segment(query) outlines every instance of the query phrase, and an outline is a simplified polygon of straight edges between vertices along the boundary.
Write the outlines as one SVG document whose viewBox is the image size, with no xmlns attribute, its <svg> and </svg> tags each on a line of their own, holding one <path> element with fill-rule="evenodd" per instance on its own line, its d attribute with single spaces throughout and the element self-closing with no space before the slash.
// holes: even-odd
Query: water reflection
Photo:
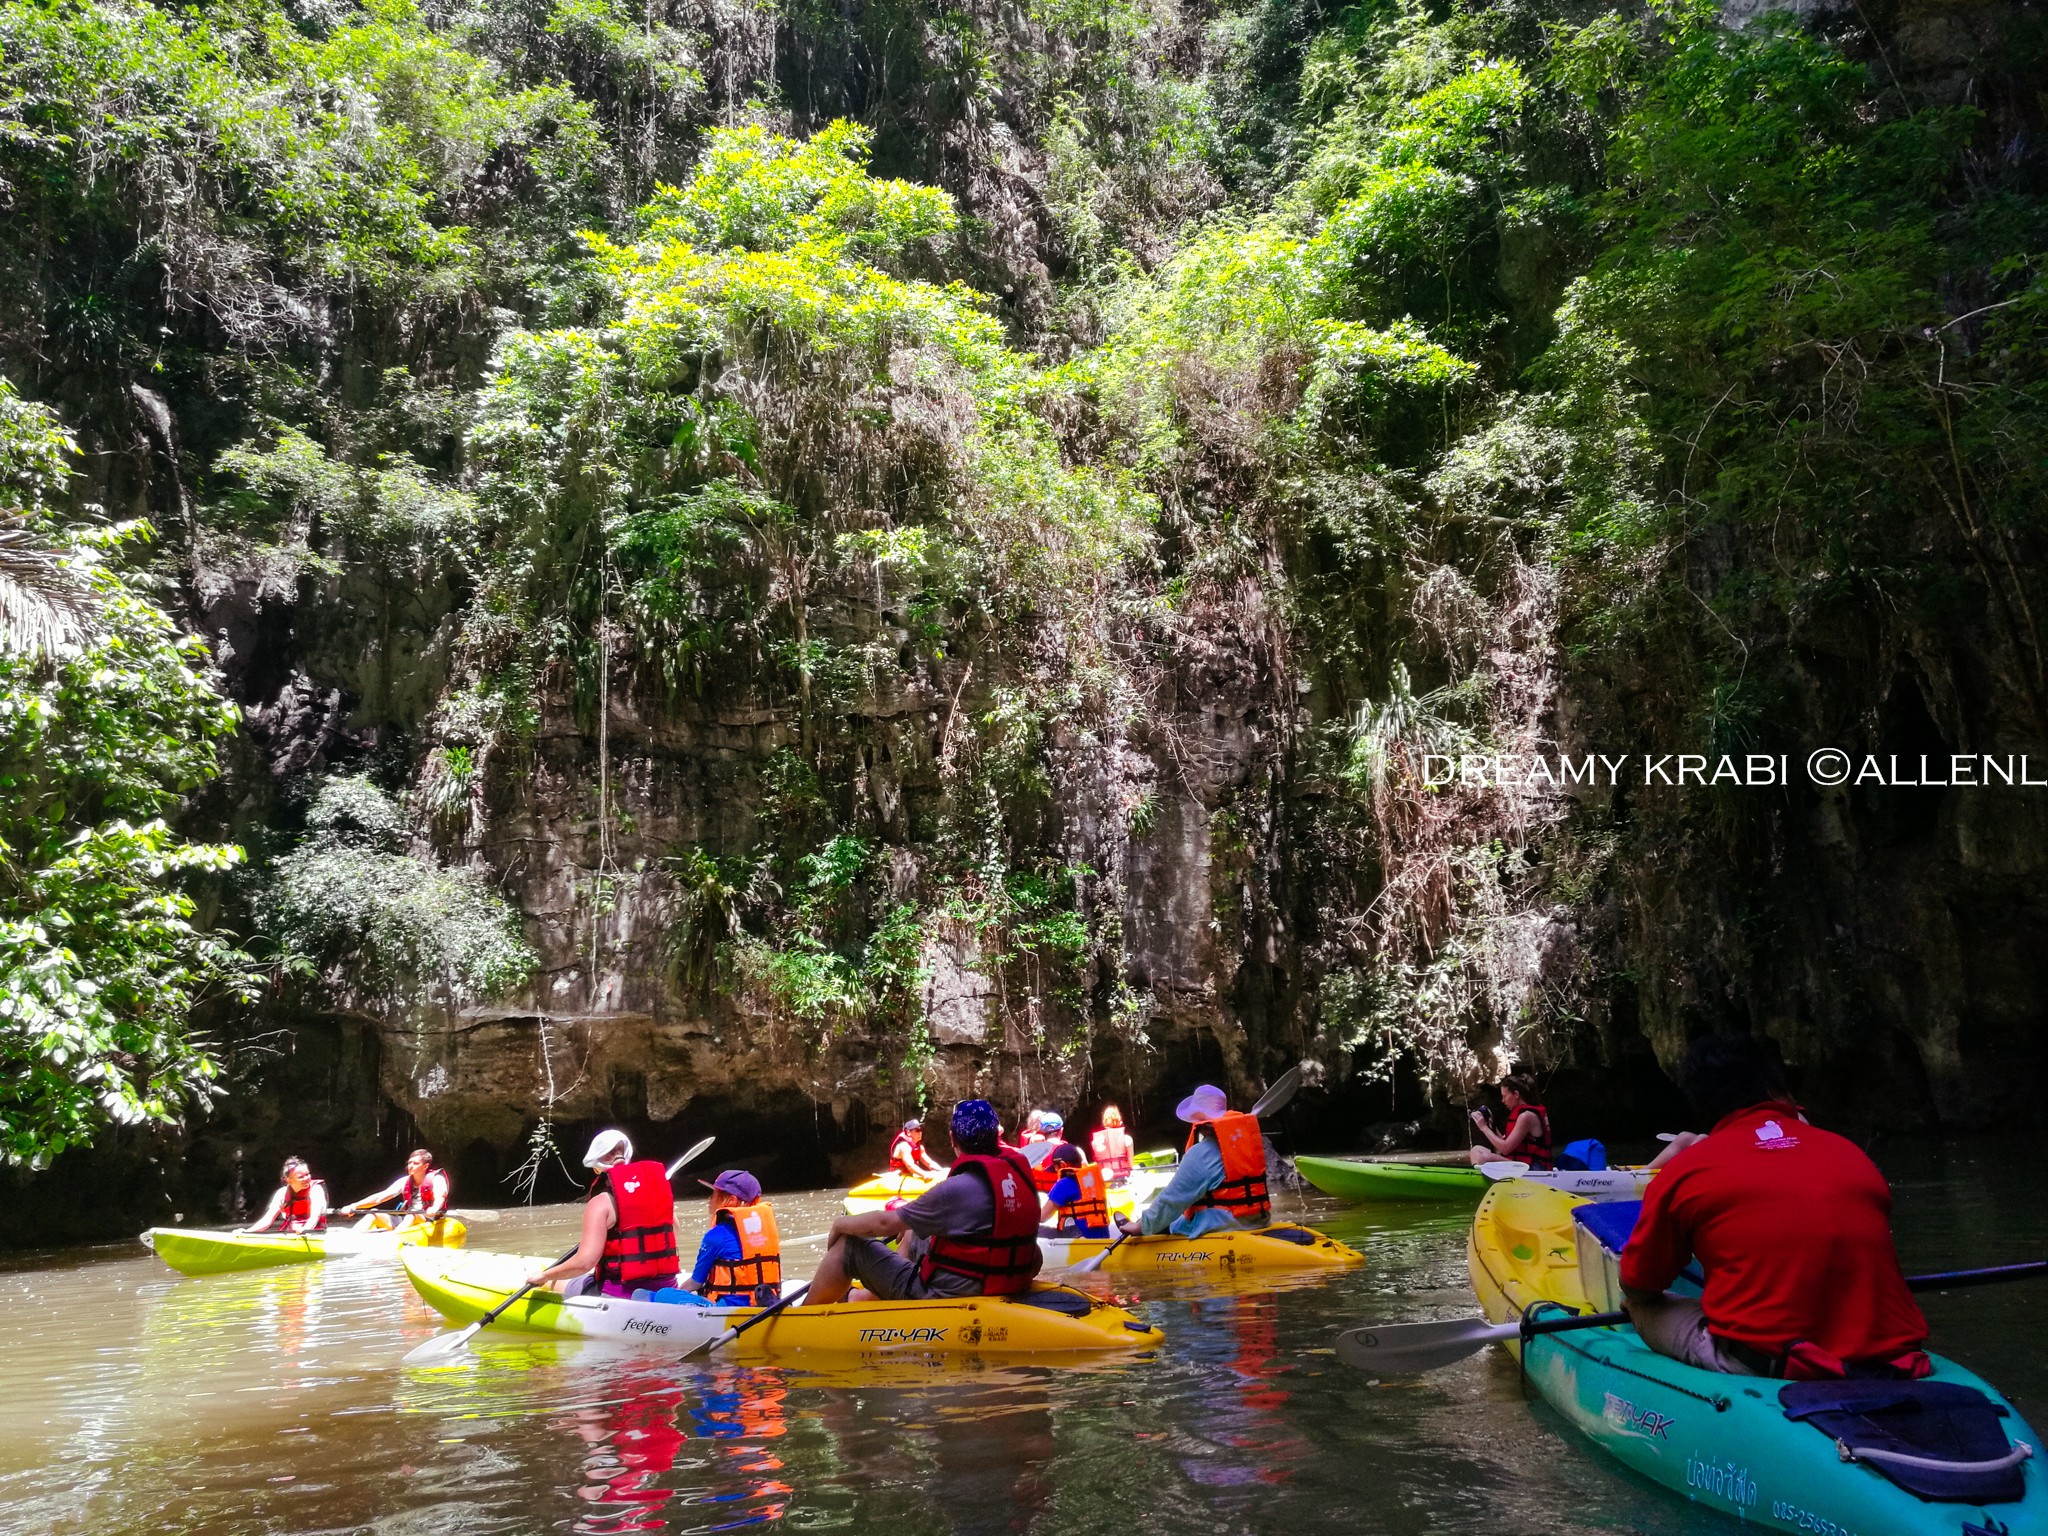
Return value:
<svg viewBox="0 0 2048 1536">
<path fill-rule="evenodd" d="M 1371 1384 L 1327 1353 L 1333 1333 L 1362 1320 L 1468 1312 L 1462 1240 L 1470 1212 L 1446 1207 L 1376 1212 L 1314 1204 L 1299 1213 L 1368 1253 L 1365 1268 L 1216 1294 L 1119 1275 L 1094 1281 L 1167 1330 L 1157 1358 L 1070 1366 L 907 1357 L 782 1366 L 690 1362 L 554 1338 L 485 1334 L 476 1351 L 436 1370 L 400 1369 L 399 1357 L 440 1327 L 389 1263 L 346 1262 L 185 1281 L 127 1249 L 0 1275 L 0 1533 L 371 1533 L 375 1536 L 529 1536 L 534 1533 L 886 1530 L 893 1536 L 1119 1536 L 1251 1531 L 1303 1536 L 1646 1531 L 1728 1536 L 1732 1528 L 1597 1461 L 1523 1398 L 1512 1366 L 1487 1356 L 1421 1380 Z M 1885 1150 L 1909 1269 L 2009 1260 L 2048 1245 L 2048 1204 L 2015 1161 L 1969 1148 Z M 1990 1372 L 2026 1409 L 2048 1393 L 2048 1361 L 2011 1346 L 2048 1306 L 2048 1284 L 1925 1298 L 1940 1348 Z M 479 1237 L 508 1252 L 557 1252 L 568 1243 L 573 1211 L 514 1214 Z M 786 1223 L 822 1228 L 830 1200 L 788 1200 Z"/>
</svg>

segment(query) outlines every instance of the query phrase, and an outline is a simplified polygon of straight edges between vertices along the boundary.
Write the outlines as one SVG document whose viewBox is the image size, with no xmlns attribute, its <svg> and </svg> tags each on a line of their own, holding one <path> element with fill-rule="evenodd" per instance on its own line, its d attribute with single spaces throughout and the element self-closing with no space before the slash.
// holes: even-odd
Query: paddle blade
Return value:
<svg viewBox="0 0 2048 1536">
<path fill-rule="evenodd" d="M 1498 1182 L 1524 1176 L 1530 1172 L 1532 1166 L 1525 1161 L 1500 1160 L 1479 1165 L 1479 1170 L 1489 1181 Z"/>
<path fill-rule="evenodd" d="M 715 1135 L 705 1137 L 668 1166 L 666 1174 L 672 1180 L 680 1170 L 700 1157 L 712 1146 L 716 1139 Z"/>
<path fill-rule="evenodd" d="M 1275 1113 L 1293 1099 L 1299 1087 L 1301 1079 L 1301 1065 L 1297 1063 L 1274 1082 L 1248 1112 L 1255 1117 L 1261 1118 Z"/>
<path fill-rule="evenodd" d="M 1517 1323 L 1492 1324 L 1483 1318 L 1463 1318 L 1429 1322 L 1393 1324 L 1349 1330 L 1335 1340 L 1336 1354 L 1346 1365 L 1374 1374 L 1409 1374 L 1436 1370 L 1471 1356 L 1495 1341 L 1514 1338 L 1520 1329 Z"/>
<path fill-rule="evenodd" d="M 1070 1267 L 1068 1273 L 1077 1275 L 1094 1273 L 1099 1270 L 1111 1250 L 1107 1248 Z"/>
<path fill-rule="evenodd" d="M 451 1334 L 436 1335 L 407 1353 L 400 1362 L 406 1366 L 416 1366 L 436 1363 L 459 1355 L 483 1325 L 479 1322 L 470 1324 Z"/>
</svg>

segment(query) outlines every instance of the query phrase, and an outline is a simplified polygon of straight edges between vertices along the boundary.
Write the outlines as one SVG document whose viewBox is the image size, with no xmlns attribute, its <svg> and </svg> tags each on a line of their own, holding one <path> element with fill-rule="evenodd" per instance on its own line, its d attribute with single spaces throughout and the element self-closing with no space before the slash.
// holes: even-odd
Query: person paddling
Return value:
<svg viewBox="0 0 2048 1536">
<path fill-rule="evenodd" d="M 824 1256 L 810 1284 L 806 1305 L 825 1305 L 844 1300 L 856 1283 L 883 1300 L 1018 1294 L 1029 1289 L 1042 1261 L 1037 1245 L 1039 1202 L 1029 1167 L 1020 1153 L 1001 1145 L 998 1115 L 988 1100 L 970 1099 L 956 1104 L 948 1126 L 956 1158 L 949 1175 L 917 1199 L 894 1209 L 838 1217 L 831 1225 Z M 901 1253 L 891 1252 L 883 1243 L 901 1237 Z"/>
<path fill-rule="evenodd" d="M 678 1289 L 699 1294 L 714 1305 L 769 1305 L 780 1297 L 781 1269 L 779 1235 L 771 1205 L 763 1200 L 760 1183 L 750 1172 L 735 1169 L 719 1174 L 714 1181 L 698 1181 L 710 1190 L 709 1205 L 712 1222 L 700 1243 L 690 1277 Z"/>
<path fill-rule="evenodd" d="M 1271 1208 L 1267 1185 L 1265 1145 L 1256 1116 L 1230 1110 L 1223 1089 L 1202 1083 L 1176 1107 L 1177 1118 L 1191 1125 L 1190 1139 L 1173 1176 L 1135 1223 L 1119 1216 L 1117 1226 L 1126 1235 L 1155 1235 L 1166 1232 L 1191 1237 L 1240 1227 L 1257 1228 L 1270 1222 Z"/>
<path fill-rule="evenodd" d="M 922 1122 L 916 1118 L 905 1121 L 890 1148 L 889 1171 L 907 1178 L 923 1181 L 943 1177 L 947 1171 L 931 1157 L 924 1147 Z"/>
<path fill-rule="evenodd" d="M 635 1291 L 675 1288 L 679 1270 L 673 1195 L 663 1164 L 654 1160 L 634 1160 L 630 1138 L 613 1128 L 597 1134 L 586 1153 L 583 1165 L 595 1172 L 585 1206 L 580 1244 L 572 1256 L 529 1277 L 529 1286 L 555 1288 L 559 1282 L 591 1277 L 579 1290 L 594 1290 L 615 1298 L 631 1298 Z M 576 1294 L 567 1286 L 560 1286 L 564 1294 Z"/>
<path fill-rule="evenodd" d="M 241 1230 L 248 1233 L 269 1232 L 298 1233 L 317 1232 L 326 1229 L 330 1207 L 324 1181 L 313 1178 L 305 1161 L 293 1155 L 286 1160 L 282 1169 L 282 1185 L 273 1195 L 263 1215 L 255 1222 Z"/>
<path fill-rule="evenodd" d="M 1811 1379 L 1863 1376 L 1922 1377 L 1932 1368 L 1922 1348 L 1928 1327 L 1904 1280 L 1891 1233 L 1889 1185 L 1867 1155 L 1848 1139 L 1812 1126 L 1791 1097 L 1780 1070 L 1754 1039 L 1745 1036 L 1707 1036 L 1692 1042 L 1680 1059 L 1677 1083 L 1709 1133 L 1671 1158 L 1648 1187 L 1642 1211 L 1622 1253 L 1619 1272 L 1626 1305 L 1642 1339 L 1654 1350 L 1698 1367 L 1730 1374 Z M 1703 1294 L 1697 1299 L 1665 1295 L 1666 1288 L 1695 1257 L 1705 1273 Z"/>
<path fill-rule="evenodd" d="M 1092 1133 L 1091 1144 L 1095 1162 L 1101 1167 L 1105 1176 L 1112 1185 L 1120 1185 L 1128 1180 L 1132 1171 L 1135 1152 L 1134 1143 L 1124 1128 L 1123 1118 L 1117 1105 L 1106 1105 L 1101 1112 L 1100 1128 Z"/>
<path fill-rule="evenodd" d="M 1475 1129 L 1488 1145 L 1470 1148 L 1469 1158 L 1474 1166 L 1505 1160 L 1527 1162 L 1532 1169 L 1545 1172 L 1556 1167 L 1548 1109 L 1536 1101 L 1532 1079 L 1517 1072 L 1504 1078 L 1500 1085 L 1504 1114 L 1504 1131 L 1495 1133 L 1483 1108 L 1471 1111 Z"/>
<path fill-rule="evenodd" d="M 449 1179 L 444 1171 L 434 1167 L 431 1153 L 424 1148 L 414 1150 L 408 1158 L 405 1175 L 380 1192 L 339 1208 L 339 1214 L 350 1215 L 397 1200 L 396 1214 L 402 1226 L 409 1218 L 428 1223 L 445 1215 L 450 1195 Z M 373 1214 L 367 1221 L 373 1223 L 379 1218 Z"/>
</svg>

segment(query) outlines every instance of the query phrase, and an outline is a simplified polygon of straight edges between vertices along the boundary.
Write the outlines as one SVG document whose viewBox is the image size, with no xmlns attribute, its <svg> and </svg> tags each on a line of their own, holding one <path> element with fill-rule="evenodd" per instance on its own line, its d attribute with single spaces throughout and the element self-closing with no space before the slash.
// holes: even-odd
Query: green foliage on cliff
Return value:
<svg viewBox="0 0 2048 1536">
<path fill-rule="evenodd" d="M 39 0 L 0 12 L 0 360 L 28 397 L 66 402 L 64 423 L 1 395 L 24 485 L 91 466 L 70 504 L 0 528 L 24 578 L 76 564 L 135 665 L 6 659 L 8 686 L 106 747 L 20 768 L 24 802 L 87 828 L 67 776 L 98 760 L 155 789 L 105 814 L 156 815 L 209 774 L 227 720 L 183 621 L 269 648 L 241 674 L 253 700 L 301 665 L 346 701 L 319 741 L 262 743 L 278 774 L 325 773 L 309 832 L 257 881 L 286 972 L 392 1010 L 516 991 L 537 961 L 492 879 L 508 814 L 559 846 L 593 964 L 629 883 L 671 924 L 662 945 L 688 1004 L 787 1023 L 807 1051 L 862 1036 L 923 1071 L 932 964 L 977 968 L 1038 1051 L 1081 1050 L 1097 1023 L 1139 1041 L 1146 1009 L 1122 944 L 1141 847 L 1209 882 L 1187 950 L 1225 1013 L 1463 1076 L 1574 1014 L 1600 968 L 1577 939 L 1623 831 L 1573 825 L 1561 805 L 1417 786 L 1422 754 L 1543 749 L 1566 716 L 1663 748 L 1766 749 L 1817 655 L 1936 656 L 1985 614 L 1984 729 L 2048 734 L 2041 511 L 2048 476 L 2047 223 L 2018 95 L 1958 106 L 1901 77 L 1880 36 L 1766 16 L 1735 30 L 1693 0 L 1557 19 L 1517 1 L 1319 6 L 1041 3 L 994 23 L 901 0 L 855 9 L 575 3 Z M 191 972 L 135 1005 L 177 1078 L 175 1012 L 235 965 L 138 907 L 132 932 Z M 645 764 L 694 752 L 717 810 L 655 846 L 638 819 L 672 810 Z M 158 589 L 114 557 L 97 501 L 159 507 Z M 1771 838 L 1723 804 L 1705 818 L 1737 864 Z M 1228 716 L 1245 760 L 1210 780 L 1198 734 Z M 124 853 L 168 893 L 180 843 Z M 1643 802 L 1635 825 L 1690 838 L 1692 813 Z"/>
<path fill-rule="evenodd" d="M 225 871 L 241 859 L 240 848 L 185 839 L 165 823 L 183 796 L 216 776 L 220 743 L 234 731 L 239 713 L 213 690 L 204 645 L 179 631 L 153 599 L 152 584 L 125 568 L 126 548 L 147 538 L 144 524 L 61 531 L 51 523 L 47 501 L 62 490 L 68 447 L 48 413 L 21 404 L 0 392 L 0 508 L 46 538 L 84 609 L 53 646 L 0 650 L 0 1159 L 39 1166 L 108 1125 L 171 1121 L 215 1090 L 217 1063 L 188 1025 L 190 1010 L 211 997 L 250 990 L 247 956 L 199 927 L 183 876 Z"/>
</svg>

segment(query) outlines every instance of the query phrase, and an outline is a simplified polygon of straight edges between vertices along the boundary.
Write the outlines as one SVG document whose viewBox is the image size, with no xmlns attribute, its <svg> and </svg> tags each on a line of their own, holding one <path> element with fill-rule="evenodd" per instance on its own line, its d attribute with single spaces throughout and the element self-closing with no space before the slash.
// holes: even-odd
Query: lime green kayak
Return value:
<svg viewBox="0 0 2048 1536">
<path fill-rule="evenodd" d="M 426 1225 L 411 1225 L 399 1230 L 357 1230 L 339 1227 L 309 1234 L 249 1233 L 156 1227 L 142 1234 L 142 1242 L 175 1271 L 196 1277 L 349 1257 L 397 1257 L 401 1248 L 415 1246 L 460 1247 L 466 1239 L 465 1223 L 446 1216 Z"/>
<path fill-rule="evenodd" d="M 1308 1182 L 1322 1192 L 1348 1201 L 1468 1201 L 1476 1204 L 1488 1186 L 1488 1179 L 1475 1167 L 1428 1165 L 1360 1159 L 1296 1156 L 1294 1165 Z"/>
</svg>

